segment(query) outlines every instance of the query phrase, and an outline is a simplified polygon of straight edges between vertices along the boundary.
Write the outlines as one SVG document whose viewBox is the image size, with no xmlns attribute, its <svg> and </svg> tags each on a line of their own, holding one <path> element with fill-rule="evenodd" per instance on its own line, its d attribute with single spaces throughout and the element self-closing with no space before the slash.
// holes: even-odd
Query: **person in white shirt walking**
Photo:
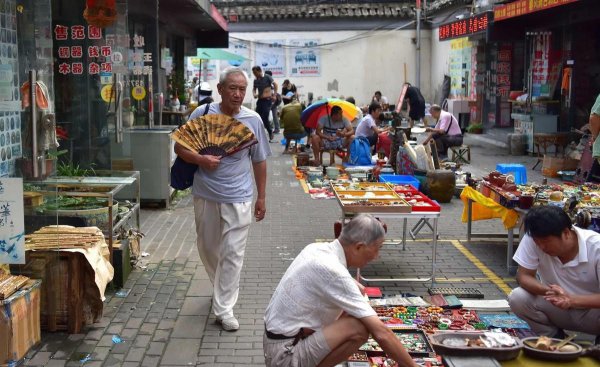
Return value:
<svg viewBox="0 0 600 367">
<path fill-rule="evenodd" d="M 350 266 L 360 268 L 377 258 L 384 239 L 385 232 L 382 224 L 371 215 L 361 214 L 352 219 L 343 229 L 339 238 L 330 243 L 313 243 L 304 248 L 291 264 L 278 285 L 265 313 L 265 331 L 263 343 L 266 367 L 296 366 L 300 367 L 333 366 L 344 361 L 364 343 L 371 334 L 387 354 L 402 366 L 417 366 L 392 331 L 379 319 L 374 310 L 363 296 L 364 287 L 354 280 L 346 267 Z"/>
</svg>

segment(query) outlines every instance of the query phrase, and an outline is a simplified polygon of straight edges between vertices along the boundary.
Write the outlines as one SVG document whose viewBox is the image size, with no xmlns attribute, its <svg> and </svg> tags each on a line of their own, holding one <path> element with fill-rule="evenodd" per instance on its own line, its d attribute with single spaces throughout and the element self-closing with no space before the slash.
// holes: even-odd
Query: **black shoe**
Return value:
<svg viewBox="0 0 600 367">
<path fill-rule="evenodd" d="M 271 143 L 274 138 L 274 137 L 273 133 L 269 133 L 269 142 Z"/>
</svg>

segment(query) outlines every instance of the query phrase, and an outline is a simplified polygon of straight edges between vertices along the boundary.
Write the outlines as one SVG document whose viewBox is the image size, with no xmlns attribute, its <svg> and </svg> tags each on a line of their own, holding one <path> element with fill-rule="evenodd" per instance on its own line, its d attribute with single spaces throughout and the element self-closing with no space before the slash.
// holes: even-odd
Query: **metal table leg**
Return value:
<svg viewBox="0 0 600 367">
<path fill-rule="evenodd" d="M 406 218 L 404 218 L 403 221 L 403 227 L 402 244 L 402 250 L 404 251 L 406 247 L 406 241 L 407 223 L 408 219 Z"/>
</svg>

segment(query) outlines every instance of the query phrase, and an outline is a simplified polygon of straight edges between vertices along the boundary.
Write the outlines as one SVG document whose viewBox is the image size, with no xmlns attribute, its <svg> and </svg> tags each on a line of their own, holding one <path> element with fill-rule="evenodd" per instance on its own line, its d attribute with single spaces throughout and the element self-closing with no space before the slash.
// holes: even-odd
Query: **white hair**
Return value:
<svg viewBox="0 0 600 367">
<path fill-rule="evenodd" d="M 247 83 L 249 83 L 249 78 L 246 72 L 240 68 L 238 67 L 231 67 L 226 69 L 221 72 L 219 80 L 219 84 L 223 84 L 225 81 L 230 75 L 238 73 L 243 75 Z"/>
<path fill-rule="evenodd" d="M 369 246 L 385 236 L 385 231 L 381 222 L 371 215 L 367 214 L 361 214 L 354 217 L 349 223 L 344 226 L 339 238 L 340 243 L 344 245 L 352 245 L 358 243 L 363 243 Z"/>
</svg>

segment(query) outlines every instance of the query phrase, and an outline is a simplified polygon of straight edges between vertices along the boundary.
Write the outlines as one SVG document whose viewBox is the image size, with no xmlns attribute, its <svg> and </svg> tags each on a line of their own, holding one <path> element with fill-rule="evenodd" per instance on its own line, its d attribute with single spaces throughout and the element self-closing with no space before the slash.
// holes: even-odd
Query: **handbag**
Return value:
<svg viewBox="0 0 600 367">
<path fill-rule="evenodd" d="M 194 178 L 195 173 L 198 168 L 196 164 L 186 162 L 178 156 L 175 160 L 170 170 L 170 185 L 173 189 L 178 190 L 184 190 L 192 186 Z M 204 111 L 203 116 L 207 114 L 210 107 L 210 103 L 207 103 Z"/>
</svg>

